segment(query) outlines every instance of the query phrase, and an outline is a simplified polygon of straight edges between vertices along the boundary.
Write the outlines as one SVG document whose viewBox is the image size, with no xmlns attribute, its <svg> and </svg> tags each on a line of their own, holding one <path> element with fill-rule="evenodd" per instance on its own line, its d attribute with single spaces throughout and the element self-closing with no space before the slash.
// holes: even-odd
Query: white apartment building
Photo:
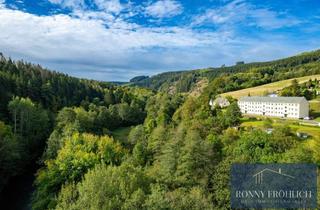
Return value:
<svg viewBox="0 0 320 210">
<path fill-rule="evenodd" d="M 241 111 L 244 114 L 260 115 L 267 116 L 282 117 L 299 119 L 300 118 L 304 118 L 309 116 L 309 104 L 305 97 L 262 97 L 255 96 L 251 97 L 243 97 L 239 99 L 238 104 Z"/>
</svg>

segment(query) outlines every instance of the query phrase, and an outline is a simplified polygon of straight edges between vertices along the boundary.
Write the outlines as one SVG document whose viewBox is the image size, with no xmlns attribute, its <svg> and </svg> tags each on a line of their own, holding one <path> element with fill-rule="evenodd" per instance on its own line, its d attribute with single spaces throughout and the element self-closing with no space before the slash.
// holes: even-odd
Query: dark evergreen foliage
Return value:
<svg viewBox="0 0 320 210">
<path fill-rule="evenodd" d="M 227 85 L 225 90 L 230 91 L 255 86 L 291 78 L 309 75 L 318 74 L 320 73 L 320 50 L 310 52 L 287 58 L 273 61 L 249 63 L 245 64 L 242 61 L 241 64 L 228 67 L 224 66 L 217 68 L 200 69 L 198 70 L 188 71 L 168 72 L 160 74 L 134 82 L 133 84 L 138 86 L 147 87 L 156 90 L 168 91 L 170 87 L 175 87 L 177 92 L 189 92 L 195 85 L 195 83 L 205 78 L 211 81 L 220 76 L 226 77 L 225 82 L 220 84 Z"/>
</svg>

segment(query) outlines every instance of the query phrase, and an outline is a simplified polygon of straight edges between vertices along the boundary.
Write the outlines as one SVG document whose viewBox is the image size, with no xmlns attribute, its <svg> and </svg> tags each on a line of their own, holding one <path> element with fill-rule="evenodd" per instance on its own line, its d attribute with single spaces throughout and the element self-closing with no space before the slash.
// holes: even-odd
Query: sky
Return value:
<svg viewBox="0 0 320 210">
<path fill-rule="evenodd" d="M 184 70 L 231 65 L 238 61 L 250 62 L 271 60 L 294 55 L 306 51 L 319 49 L 320 37 L 320 0 L 180 0 L 149 0 L 145 1 L 129 0 L 0 0 L 0 52 L 14 59 L 20 59 L 41 65 L 52 70 L 63 72 L 76 77 L 93 79 L 105 81 L 127 81 L 133 77 L 141 75 L 154 75 L 162 72 Z"/>
</svg>

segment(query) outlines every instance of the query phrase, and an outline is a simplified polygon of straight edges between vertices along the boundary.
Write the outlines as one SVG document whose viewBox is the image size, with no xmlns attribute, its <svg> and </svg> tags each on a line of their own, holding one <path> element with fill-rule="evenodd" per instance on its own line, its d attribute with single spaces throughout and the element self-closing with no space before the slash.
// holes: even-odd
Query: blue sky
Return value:
<svg viewBox="0 0 320 210">
<path fill-rule="evenodd" d="M 167 71 L 185 70 L 225 65 L 231 65 L 240 60 L 247 62 L 271 60 L 297 54 L 306 51 L 318 49 L 320 41 L 320 0 L 292 0 L 288 1 L 274 0 L 186 0 L 182 1 L 172 0 L 150 0 L 146 1 L 130 0 L 24 0 L 0 0 L 0 52 L 15 59 L 21 59 L 40 64 L 50 69 L 67 73 L 74 76 L 107 81 L 126 81 L 135 76 L 142 75 L 152 75 Z"/>
</svg>

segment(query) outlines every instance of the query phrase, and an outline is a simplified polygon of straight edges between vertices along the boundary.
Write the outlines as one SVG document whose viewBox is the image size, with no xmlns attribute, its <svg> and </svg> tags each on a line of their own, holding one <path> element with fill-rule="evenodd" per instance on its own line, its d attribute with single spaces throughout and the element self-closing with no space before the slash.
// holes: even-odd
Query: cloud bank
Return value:
<svg viewBox="0 0 320 210">
<path fill-rule="evenodd" d="M 69 8 L 71 12 L 67 14 L 60 13 L 52 15 L 39 15 L 20 10 L 16 10 L 0 5 L 0 51 L 15 58 L 22 58 L 75 76 L 109 81 L 113 80 L 126 81 L 137 75 L 150 75 L 164 71 L 192 69 L 233 63 L 238 60 L 254 61 L 271 59 L 294 54 L 302 50 L 312 49 L 314 43 L 303 41 L 298 42 L 289 40 L 283 35 L 275 35 L 248 37 L 240 35 L 234 26 L 241 22 L 247 24 L 265 28 L 269 30 L 300 24 L 299 20 L 288 15 L 284 17 L 269 9 L 256 8 L 252 5 L 237 0 L 220 7 L 205 10 L 202 14 L 197 14 L 190 18 L 190 24 L 164 25 L 145 25 L 133 20 L 136 16 L 147 15 L 160 20 L 164 18 L 171 18 L 182 13 L 184 9 L 180 2 L 167 0 L 153 2 L 143 5 L 135 5 L 131 3 L 122 4 L 117 0 L 94 0 L 89 4 L 83 0 L 49 0 L 53 5 L 58 5 L 62 8 Z M 200 27 L 208 23 L 215 25 L 214 29 Z M 237 14 L 241 13 L 241 19 Z"/>
</svg>

